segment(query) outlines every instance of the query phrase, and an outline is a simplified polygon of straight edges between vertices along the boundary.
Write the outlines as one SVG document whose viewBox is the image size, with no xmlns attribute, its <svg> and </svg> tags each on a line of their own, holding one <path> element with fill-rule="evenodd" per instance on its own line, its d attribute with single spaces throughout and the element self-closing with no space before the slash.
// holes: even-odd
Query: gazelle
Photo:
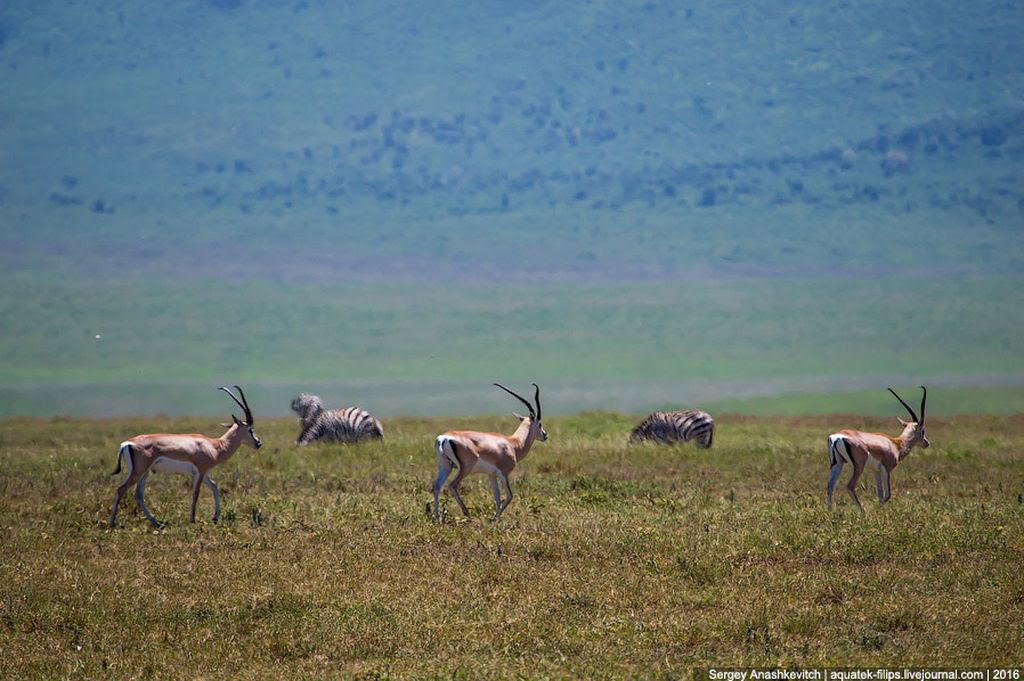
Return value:
<svg viewBox="0 0 1024 681">
<path fill-rule="evenodd" d="M 438 471 L 433 487 L 434 504 L 433 511 L 434 522 L 439 522 L 439 495 L 453 467 L 459 469 L 448 488 L 465 516 L 469 513 L 458 492 L 458 487 L 464 477 L 472 473 L 481 473 L 489 476 L 495 503 L 497 521 L 513 497 L 508 478 L 515 467 L 528 454 L 535 439 L 546 441 L 548 436 L 541 423 L 541 406 L 539 400 L 539 387 L 534 383 L 536 409 L 525 399 L 502 385 L 494 384 L 522 402 L 529 411 L 529 416 L 514 415 L 521 420 L 519 427 L 510 435 L 472 431 L 449 431 L 438 436 L 435 443 Z M 502 501 L 499 484 L 499 480 L 507 489 L 507 497 Z"/>
<path fill-rule="evenodd" d="M 241 421 L 232 413 L 233 422 L 219 439 L 199 434 L 149 434 L 136 436 L 122 443 L 119 448 L 117 466 L 112 475 L 120 473 L 122 459 L 126 462 L 129 475 L 117 489 L 109 524 L 114 527 L 119 505 L 125 492 L 132 484 L 136 484 L 135 500 L 153 527 L 160 527 L 146 506 L 144 500 L 145 480 L 150 470 L 162 470 L 193 475 L 190 523 L 195 521 L 196 507 L 202 483 L 206 482 L 213 490 L 215 502 L 214 523 L 219 519 L 219 491 L 208 475 L 209 470 L 229 459 L 243 443 L 258 449 L 263 445 L 253 430 L 253 417 L 242 389 L 235 385 L 241 400 L 225 387 L 218 388 L 227 393 L 244 412 L 245 420 Z"/>
<path fill-rule="evenodd" d="M 889 390 L 909 412 L 912 420 L 908 423 L 897 417 L 904 430 L 895 438 L 882 434 L 846 429 L 830 435 L 828 439 L 828 448 L 831 467 L 831 474 L 828 485 L 828 509 L 832 509 L 833 489 L 845 463 L 852 463 L 853 472 L 847 486 L 847 491 L 859 509 L 864 512 L 855 490 L 856 485 L 868 462 L 875 467 L 876 491 L 880 503 L 886 503 L 891 496 L 890 477 L 892 472 L 909 454 L 915 444 L 927 449 L 930 443 L 925 436 L 925 411 L 927 392 L 925 387 L 921 386 L 923 393 L 920 408 L 920 418 L 908 404 L 890 387 Z"/>
</svg>

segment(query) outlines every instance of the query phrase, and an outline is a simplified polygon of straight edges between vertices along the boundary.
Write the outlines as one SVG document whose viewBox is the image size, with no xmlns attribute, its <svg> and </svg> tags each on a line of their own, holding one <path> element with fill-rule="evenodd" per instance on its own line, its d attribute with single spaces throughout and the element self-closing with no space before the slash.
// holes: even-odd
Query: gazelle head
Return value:
<svg viewBox="0 0 1024 681">
<path fill-rule="evenodd" d="M 548 439 L 548 435 L 542 426 L 541 417 L 541 407 L 539 399 L 539 387 L 534 382 L 535 394 L 534 400 L 536 404 L 536 410 L 526 399 L 500 384 L 494 382 L 494 385 L 502 389 L 523 403 L 529 411 L 529 416 L 522 416 L 518 414 L 514 414 L 517 418 L 530 420 L 530 435 L 535 438 L 543 442 Z"/>
<path fill-rule="evenodd" d="M 232 413 L 232 418 L 234 423 L 242 434 L 242 442 L 258 449 L 262 446 L 262 442 L 255 433 L 253 429 L 254 418 L 245 398 L 244 393 L 240 387 L 235 385 L 241 400 L 237 397 L 227 388 L 222 386 L 218 388 L 230 396 L 243 411 L 245 416 L 245 421 L 240 420 Z"/>
<path fill-rule="evenodd" d="M 920 409 L 920 416 L 891 388 L 888 389 L 907 410 L 911 417 L 911 421 L 907 422 L 897 416 L 898 421 L 904 429 L 904 435 L 909 438 L 908 443 L 910 446 L 919 445 L 923 448 L 928 448 L 930 444 L 925 435 L 925 411 L 927 395 L 927 391 L 925 387 L 921 386 L 923 393 Z"/>
</svg>

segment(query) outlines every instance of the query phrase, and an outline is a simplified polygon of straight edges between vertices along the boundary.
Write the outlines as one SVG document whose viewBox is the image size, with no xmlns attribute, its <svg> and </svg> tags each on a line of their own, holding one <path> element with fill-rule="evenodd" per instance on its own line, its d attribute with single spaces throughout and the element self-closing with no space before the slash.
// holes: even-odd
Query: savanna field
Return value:
<svg viewBox="0 0 1024 681">
<path fill-rule="evenodd" d="M 55 3 L 0 1 L 0 520 L 0 679 L 73 678 L 693 678 L 693 669 L 712 667 L 1024 667 L 1024 102 L 1024 5 L 998 0 L 946 3 L 564 1 L 506 3 L 216 0 Z M 153 530 L 129 493 L 109 529 L 118 443 L 141 432 L 221 434 L 233 404 L 214 387 L 239 384 L 252 396 L 261 450 L 244 447 L 211 474 L 223 491 L 220 523 L 204 487 L 196 524 L 189 523 L 189 481 L 153 473 L 146 502 L 163 526 Z M 473 514 L 466 520 L 446 495 L 440 525 L 430 518 L 436 435 L 453 427 L 511 432 L 513 402 L 489 383 L 543 386 L 548 442 L 538 443 L 510 477 L 515 499 L 496 523 L 487 478 L 471 476 L 460 489 Z M 891 502 L 879 506 L 870 473 L 860 483 L 863 516 L 839 487 L 833 512 L 826 510 L 827 435 L 843 427 L 898 433 L 890 385 L 915 403 L 919 385 L 929 386 L 928 450 L 915 449 L 893 474 Z M 384 442 L 297 448 L 289 403 L 298 392 L 316 393 L 331 408 L 357 404 L 384 421 Z M 715 416 L 714 449 L 625 445 L 630 428 L 651 410 L 703 408 Z"/>
<path fill-rule="evenodd" d="M 110 477 L 119 441 L 143 431 L 220 433 L 215 419 L 47 420 L 19 419 L 0 422 L 0 675 L 7 677 L 265 678 L 322 676 L 490 678 L 688 676 L 693 668 L 712 665 L 923 666 L 1024 665 L 1024 472 L 1018 460 L 1024 440 L 1024 415 L 929 418 L 929 450 L 916 449 L 893 475 L 893 500 L 879 507 L 868 474 L 858 490 L 868 513 L 858 514 L 842 492 L 832 514 L 825 509 L 826 435 L 841 426 L 896 433 L 892 417 L 814 416 L 779 418 L 718 415 L 714 449 L 624 445 L 635 416 L 591 412 L 545 419 L 550 441 L 537 444 L 511 478 L 515 499 L 497 524 L 485 477 L 470 476 L 461 489 L 473 515 L 465 521 L 449 496 L 440 527 L 430 522 L 426 509 L 435 468 L 432 438 L 453 426 L 512 432 L 512 418 L 387 419 L 383 444 L 292 446 L 297 429 L 292 420 L 257 420 L 262 450 L 243 449 L 212 475 L 222 486 L 222 523 L 211 524 L 212 498 L 204 488 L 196 525 L 188 524 L 188 486 L 184 477 L 152 475 L 147 504 L 166 527 L 153 532 L 127 494 L 115 530 L 106 527 L 117 479 Z"/>
</svg>

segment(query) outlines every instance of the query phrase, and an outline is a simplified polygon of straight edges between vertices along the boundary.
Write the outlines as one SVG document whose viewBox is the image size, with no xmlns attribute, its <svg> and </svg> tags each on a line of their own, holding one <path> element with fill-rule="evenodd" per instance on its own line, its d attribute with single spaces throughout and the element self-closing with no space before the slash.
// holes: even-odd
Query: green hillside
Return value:
<svg viewBox="0 0 1024 681">
<path fill-rule="evenodd" d="M 311 265 L 343 279 L 375 273 L 492 277 L 510 248 L 529 257 L 506 266 L 513 272 L 606 278 L 688 274 L 695 268 L 731 272 L 876 271 L 895 264 L 920 270 L 1021 271 L 1024 135 L 1021 101 L 1024 12 L 1007 3 L 861 5 L 798 3 L 783 12 L 776 4 L 573 3 L 434 3 L 415 9 L 404 3 L 272 3 L 217 0 L 173 5 L 145 2 L 50 8 L 14 1 L 0 11 L 6 90 L 0 139 L 7 160 L 0 168 L 0 214 L 9 264 L 86 258 L 109 267 L 159 267 L 181 256 L 210 266 L 235 239 L 248 262 L 284 276 Z"/>
<path fill-rule="evenodd" d="M 1020 278 L 1024 275 L 1024 108 L 1019 97 L 1024 81 L 1024 11 L 1009 3 L 854 4 L 590 3 L 346 3 L 243 0 L 46 5 L 18 1 L 0 6 L 0 59 L 6 95 L 0 102 L 0 413 L 153 413 L 218 409 L 218 402 L 193 396 L 220 382 L 259 385 L 281 406 L 289 392 L 314 387 L 339 400 L 361 398 L 393 413 L 504 408 L 478 402 L 472 391 L 498 378 L 544 381 L 565 409 L 606 407 L 629 411 L 680 401 L 737 400 L 789 393 L 818 394 L 928 381 L 948 387 L 1014 389 L 1022 375 Z"/>
</svg>

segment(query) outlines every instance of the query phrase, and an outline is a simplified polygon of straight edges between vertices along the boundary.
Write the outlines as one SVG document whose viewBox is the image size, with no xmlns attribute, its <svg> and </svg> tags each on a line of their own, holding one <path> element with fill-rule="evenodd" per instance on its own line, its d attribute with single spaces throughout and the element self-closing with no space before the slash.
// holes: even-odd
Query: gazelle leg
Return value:
<svg viewBox="0 0 1024 681">
<path fill-rule="evenodd" d="M 455 477 L 448 487 L 449 490 L 455 499 L 464 515 L 468 517 L 469 513 L 458 492 L 458 487 L 464 477 L 464 470 L 461 466 Z"/>
<path fill-rule="evenodd" d="M 159 528 L 159 524 L 150 512 L 145 504 L 144 497 L 145 486 L 148 478 L 148 472 L 138 480 L 136 485 L 135 498 L 137 504 L 144 514 L 147 519 L 154 528 Z"/>
<path fill-rule="evenodd" d="M 851 498 L 863 514 L 864 510 L 860 502 L 855 491 L 856 485 L 863 471 L 863 464 L 859 465 L 855 460 L 853 463 L 853 472 L 847 486 L 847 490 Z"/>
<path fill-rule="evenodd" d="M 200 473 L 197 469 L 194 475 L 192 489 L 192 498 L 190 518 L 191 523 L 195 522 L 196 509 L 202 482 L 204 475 Z"/>
<path fill-rule="evenodd" d="M 203 482 L 210 488 L 214 498 L 215 509 L 212 519 L 214 523 L 218 522 L 220 514 L 220 494 L 218 485 L 207 475 L 203 477 Z"/>
<path fill-rule="evenodd" d="M 880 471 L 879 475 L 880 479 L 881 489 L 885 496 L 880 496 L 880 501 L 883 503 L 887 502 L 891 496 L 890 471 L 883 467 Z"/>
<path fill-rule="evenodd" d="M 507 496 L 502 504 L 498 513 L 499 518 L 501 514 L 509 504 L 511 502 L 513 495 L 507 476 L 499 472 L 498 475 L 501 479 L 505 486 L 507 491 Z"/>
<path fill-rule="evenodd" d="M 828 484 L 827 493 L 828 509 L 832 511 L 833 505 L 833 496 L 834 488 L 843 468 L 843 463 L 837 462 L 831 469 L 831 473 Z"/>
<path fill-rule="evenodd" d="M 128 486 L 122 484 L 116 491 L 111 514 L 109 521 L 109 527 L 115 527 L 117 514 L 120 501 Z"/>
<path fill-rule="evenodd" d="M 496 475 L 490 475 L 490 483 L 495 502 L 496 514 L 496 518 L 499 517 L 503 508 L 498 481 Z"/>
<path fill-rule="evenodd" d="M 885 501 L 884 496 L 882 476 L 882 468 L 880 468 L 875 471 L 876 492 L 879 502 L 882 503 Z"/>
<path fill-rule="evenodd" d="M 439 522 L 439 497 L 445 482 L 450 474 L 452 467 L 451 462 L 445 457 L 439 457 L 439 469 L 433 487 L 434 504 L 433 509 L 433 517 L 435 522 Z"/>
<path fill-rule="evenodd" d="M 131 459 L 132 468 L 129 475 L 121 485 L 119 485 L 116 491 L 112 511 L 109 522 L 109 527 L 114 527 L 116 523 L 116 518 L 120 502 L 127 489 L 138 482 L 148 471 L 151 462 L 143 460 L 138 462 L 132 454 Z"/>
</svg>

